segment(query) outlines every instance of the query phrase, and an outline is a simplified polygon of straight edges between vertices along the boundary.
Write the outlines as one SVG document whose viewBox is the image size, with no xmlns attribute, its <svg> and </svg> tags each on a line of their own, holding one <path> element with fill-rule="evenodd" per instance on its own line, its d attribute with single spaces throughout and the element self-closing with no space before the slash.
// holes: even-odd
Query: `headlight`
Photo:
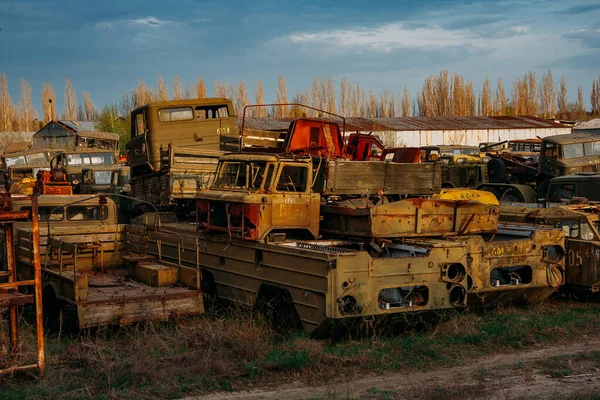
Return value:
<svg viewBox="0 0 600 400">
<path fill-rule="evenodd" d="M 563 258 L 565 253 L 563 247 L 562 247 L 558 245 L 553 245 L 555 246 L 548 246 L 544 247 L 544 257 L 547 261 L 555 263 L 560 262 Z"/>
</svg>

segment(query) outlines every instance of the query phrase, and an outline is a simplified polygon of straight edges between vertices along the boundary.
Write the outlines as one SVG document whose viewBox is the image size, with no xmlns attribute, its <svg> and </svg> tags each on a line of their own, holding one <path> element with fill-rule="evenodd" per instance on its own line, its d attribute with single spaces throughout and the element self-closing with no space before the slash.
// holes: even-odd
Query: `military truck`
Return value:
<svg viewBox="0 0 600 400">
<path fill-rule="evenodd" d="M 277 141 L 276 149 L 263 146 L 245 154 L 228 154 L 220 159 L 213 186 L 197 194 L 197 233 L 185 224 L 161 224 L 160 233 L 149 230 L 148 252 L 170 259 L 181 259 L 184 264 L 193 262 L 193 249 L 200 247 L 200 260 L 208 285 L 207 292 L 226 300 L 276 312 L 281 320 L 316 334 L 334 324 L 357 318 L 374 318 L 389 314 L 466 306 L 489 306 L 508 303 L 525 297 L 531 300 L 543 300 L 562 285 L 564 269 L 562 253 L 563 232 L 558 229 L 505 227 L 498 230 L 498 202 L 490 193 L 474 194 L 470 191 L 446 192 L 430 199 L 417 197 L 440 192 L 441 179 L 438 162 L 405 164 L 377 161 L 351 161 L 340 157 L 348 148 L 340 148 L 339 130 L 328 123 L 303 119 L 295 126 L 306 126 L 306 131 L 294 138 L 296 130 L 291 126 L 283 142 Z M 179 244 L 185 238 L 193 247 Z"/>
<path fill-rule="evenodd" d="M 77 325 L 80 329 L 104 325 L 122 325 L 143 320 L 163 320 L 176 317 L 203 313 L 204 305 L 200 288 L 201 280 L 199 267 L 188 267 L 162 262 L 144 253 L 143 244 L 146 236 L 134 227 L 118 224 L 116 204 L 110 199 L 102 197 L 91 199 L 86 195 L 42 195 L 38 197 L 40 223 L 39 227 L 42 268 L 44 313 L 47 318 L 58 320 L 58 312 L 71 305 L 77 315 Z M 16 256 L 19 272 L 24 279 L 30 279 L 33 273 L 32 256 L 33 252 L 32 231 L 25 223 L 15 224 Z M 14 199 L 13 204 L 14 209 L 26 210 L 32 208 L 29 201 Z"/>
<path fill-rule="evenodd" d="M 541 193 L 539 197 L 543 197 L 546 202 L 565 203 L 578 202 L 588 202 L 586 201 L 596 202 L 600 202 L 600 172 L 580 172 L 580 173 L 552 178 L 549 183 L 547 193 Z"/>
<path fill-rule="evenodd" d="M 587 300 L 600 297 L 600 206 L 584 204 L 578 205 L 572 205 L 563 205 L 549 208 L 530 205 L 501 205 L 501 219 L 505 221 L 554 226 L 564 230 L 565 239 L 566 286 L 563 290 L 581 300 Z"/>
<path fill-rule="evenodd" d="M 5 175 L 5 180 L 6 190 L 13 194 L 31 195 L 38 171 L 50 168 L 50 160 L 60 152 L 56 149 L 39 150 L 28 150 L 19 152 L 7 153 L 2 155 L 2 162 Z"/>
<path fill-rule="evenodd" d="M 600 172 L 600 135 L 591 132 L 583 131 L 577 131 L 570 134 L 558 135 L 546 137 L 542 140 L 540 156 L 538 166 L 538 172 L 536 178 L 536 189 L 539 196 L 543 196 L 547 191 L 550 180 L 555 177 L 575 174 L 581 172 Z"/>
<path fill-rule="evenodd" d="M 116 172 L 121 168 L 116 160 L 115 153 L 110 151 L 89 149 L 81 149 L 83 150 L 61 152 L 50 161 L 50 170 L 55 172 L 59 176 L 65 175 L 67 181 L 73 185 L 73 193 L 77 194 L 86 193 L 93 193 L 108 192 Z M 86 179 L 84 186 L 84 175 Z"/>
<path fill-rule="evenodd" d="M 223 98 L 208 98 L 189 100 L 175 100 L 150 103 L 131 111 L 131 139 L 127 146 L 127 157 L 131 172 L 131 189 L 134 197 L 144 200 L 162 208 L 193 209 L 194 197 L 197 191 L 208 186 L 211 182 L 218 159 L 224 152 L 239 151 L 239 131 L 235 114 L 231 100 Z"/>
</svg>

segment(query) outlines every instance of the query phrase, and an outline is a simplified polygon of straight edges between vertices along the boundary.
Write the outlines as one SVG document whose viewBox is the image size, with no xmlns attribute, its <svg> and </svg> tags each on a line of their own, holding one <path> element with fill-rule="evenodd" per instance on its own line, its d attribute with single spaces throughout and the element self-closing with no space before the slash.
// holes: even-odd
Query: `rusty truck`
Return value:
<svg viewBox="0 0 600 400">
<path fill-rule="evenodd" d="M 600 292 L 600 207 L 595 204 L 581 204 L 561 205 L 553 207 L 541 207 L 537 205 L 508 205 L 501 205 L 501 219 L 510 222 L 553 226 L 562 229 L 565 234 L 565 249 L 566 283 L 564 288 L 567 293 L 581 300 L 586 300 L 594 298 L 598 299 Z"/>
<path fill-rule="evenodd" d="M 202 314 L 204 310 L 200 270 L 194 267 L 182 267 L 160 261 L 154 257 L 138 252 L 146 237 L 133 227 L 118 223 L 116 204 L 110 199 L 85 195 L 39 195 L 38 199 L 40 247 L 43 283 L 43 295 L 45 314 L 50 319 L 58 316 L 58 312 L 68 307 L 76 313 L 77 327 L 82 328 L 104 325 L 121 325 L 143 320 L 161 320 L 181 316 Z M 32 256 L 34 252 L 33 233 L 26 223 L 15 224 L 15 256 L 22 279 L 30 279 L 34 270 Z M 14 210 L 31 210 L 30 201 L 15 198 L 12 202 Z"/>
<path fill-rule="evenodd" d="M 144 200 L 165 209 L 193 210 L 194 197 L 197 191 L 208 186 L 211 182 L 218 159 L 224 152 L 239 151 L 239 131 L 232 101 L 224 98 L 206 98 L 204 99 L 160 101 L 148 104 L 133 110 L 131 114 L 131 139 L 127 145 L 127 157 L 131 172 L 130 186 L 134 197 Z"/>
<path fill-rule="evenodd" d="M 600 172 L 600 135 L 592 132 L 582 131 L 578 131 L 573 133 L 546 137 L 542 140 L 536 180 L 536 189 L 540 198 L 546 195 L 549 183 L 552 178 L 565 175 L 570 175 L 582 172 Z"/>
<path fill-rule="evenodd" d="M 439 163 L 406 164 L 377 161 L 350 161 L 340 156 L 342 140 L 338 128 L 327 122 L 305 119 L 288 130 L 289 136 L 273 142 L 275 148 L 264 145 L 245 153 L 225 155 L 220 159 L 215 179 L 210 189 L 197 193 L 197 232 L 189 225 L 179 223 L 163 224 L 160 233 L 149 233 L 148 252 L 186 263 L 193 262 L 193 251 L 181 242 L 201 238 L 200 261 L 209 293 L 226 300 L 277 312 L 281 319 L 315 334 L 332 325 L 354 319 L 372 318 L 397 313 L 459 307 L 506 304 L 518 299 L 543 300 L 563 284 L 564 275 L 563 232 L 557 228 L 498 226 L 498 202 L 490 193 L 467 190 L 440 191 Z"/>
</svg>

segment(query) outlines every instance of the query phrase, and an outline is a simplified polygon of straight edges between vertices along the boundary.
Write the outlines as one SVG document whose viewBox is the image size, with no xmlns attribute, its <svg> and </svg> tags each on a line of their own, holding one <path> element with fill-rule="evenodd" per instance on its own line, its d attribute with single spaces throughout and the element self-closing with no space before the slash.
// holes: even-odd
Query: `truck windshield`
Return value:
<svg viewBox="0 0 600 400">
<path fill-rule="evenodd" d="M 77 153 L 73 154 L 67 154 L 67 165 L 73 166 L 84 165 L 110 165 L 114 164 L 114 158 L 112 153 L 92 153 L 91 155 L 88 153 Z"/>
<path fill-rule="evenodd" d="M 21 165 L 26 164 L 25 156 L 17 156 L 15 157 L 6 157 L 5 160 L 6 166 L 7 168 L 14 165 Z"/>
<path fill-rule="evenodd" d="M 38 153 L 30 154 L 26 156 L 27 162 L 29 164 L 42 164 L 48 161 L 45 153 L 39 152 L 41 153 Z"/>
<path fill-rule="evenodd" d="M 564 145 L 563 148 L 563 155 L 564 159 L 568 159 L 575 158 L 584 157 L 584 148 L 583 143 L 575 143 L 577 144 L 572 144 Z"/>
<path fill-rule="evenodd" d="M 221 163 L 218 176 L 214 183 L 213 187 L 219 189 L 242 189 L 254 191 L 261 188 L 264 178 L 267 165 L 267 162 L 237 161 L 225 161 Z"/>
</svg>

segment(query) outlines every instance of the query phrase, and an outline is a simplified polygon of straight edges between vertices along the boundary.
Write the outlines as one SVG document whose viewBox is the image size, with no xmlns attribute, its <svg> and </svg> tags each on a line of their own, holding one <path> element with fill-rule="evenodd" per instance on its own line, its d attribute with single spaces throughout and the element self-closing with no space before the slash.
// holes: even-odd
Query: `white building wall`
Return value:
<svg viewBox="0 0 600 400">
<path fill-rule="evenodd" d="M 527 139 L 572 133 L 570 127 L 563 128 L 540 128 L 518 129 L 497 129 L 475 130 L 448 130 L 426 131 L 397 131 L 375 132 L 384 142 L 388 146 L 400 146 L 415 147 L 431 145 L 448 145 L 452 144 L 471 145 L 477 146 L 482 142 L 498 142 L 508 140 Z"/>
</svg>

